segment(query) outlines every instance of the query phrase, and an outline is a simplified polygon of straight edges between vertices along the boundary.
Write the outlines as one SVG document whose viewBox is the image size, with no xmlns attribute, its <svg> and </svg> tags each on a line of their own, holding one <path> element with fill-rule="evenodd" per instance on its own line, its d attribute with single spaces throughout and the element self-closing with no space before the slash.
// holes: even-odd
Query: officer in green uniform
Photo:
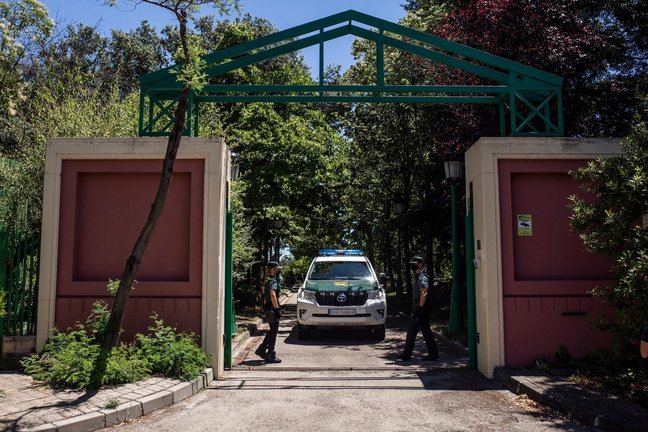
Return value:
<svg viewBox="0 0 648 432">
<path fill-rule="evenodd" d="M 418 256 L 414 256 L 410 262 L 410 264 L 416 275 L 416 279 L 414 285 L 412 293 L 412 313 L 407 332 L 405 348 L 403 352 L 398 358 L 405 361 L 410 360 L 417 334 L 420 329 L 424 337 L 428 351 L 428 355 L 423 358 L 423 360 L 438 360 L 439 356 L 437 346 L 432 332 L 430 326 L 429 318 L 431 303 L 431 295 L 429 288 L 428 276 L 423 270 L 424 261 L 422 257 Z"/>
<path fill-rule="evenodd" d="M 265 337 L 261 345 L 255 350 L 255 354 L 262 358 L 267 363 L 279 363 L 282 361 L 276 357 L 275 346 L 278 330 L 281 311 L 279 304 L 279 287 L 276 276 L 280 268 L 279 264 L 275 261 L 269 261 L 266 266 L 264 274 L 266 282 L 264 293 L 266 318 L 270 328 Z"/>
</svg>

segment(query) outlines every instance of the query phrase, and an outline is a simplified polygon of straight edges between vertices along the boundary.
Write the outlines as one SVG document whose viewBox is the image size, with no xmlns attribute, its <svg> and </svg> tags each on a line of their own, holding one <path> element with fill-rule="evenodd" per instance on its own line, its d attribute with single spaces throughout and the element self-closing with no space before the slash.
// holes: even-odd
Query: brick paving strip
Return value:
<svg viewBox="0 0 648 432">
<path fill-rule="evenodd" d="M 198 378 L 188 382 L 167 378 L 155 377 L 135 383 L 106 387 L 97 391 L 83 390 L 53 389 L 35 381 L 29 376 L 17 373 L 0 372 L 0 431 L 54 431 L 58 432 L 91 431 L 118 424 L 126 420 L 133 419 L 171 405 L 189 397 L 205 388 L 213 379 L 213 369 L 207 368 Z M 118 404 L 114 409 L 107 409 L 107 405 Z"/>
</svg>

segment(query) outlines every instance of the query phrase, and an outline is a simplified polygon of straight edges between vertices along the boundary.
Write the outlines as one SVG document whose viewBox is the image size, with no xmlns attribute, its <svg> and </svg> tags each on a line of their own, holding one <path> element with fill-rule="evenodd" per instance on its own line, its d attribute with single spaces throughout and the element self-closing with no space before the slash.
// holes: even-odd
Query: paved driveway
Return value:
<svg viewBox="0 0 648 432">
<path fill-rule="evenodd" d="M 367 331 L 316 331 L 310 341 L 299 341 L 296 336 L 294 306 L 287 305 L 287 315 L 282 321 L 277 346 L 277 354 L 284 361 L 280 364 L 265 365 L 252 353 L 260 341 L 260 337 L 252 338 L 235 367 L 203 392 L 187 400 L 116 429 L 127 431 L 201 431 L 205 430 L 250 431 L 493 431 L 589 431 L 593 430 L 536 407 L 527 400 L 514 395 L 494 382 L 467 368 L 465 356 L 451 345 L 440 342 L 441 362 L 425 362 L 418 359 L 426 354 L 422 342 L 415 351 L 412 362 L 395 362 L 404 340 L 405 317 L 394 315 L 389 317 L 387 336 L 384 341 L 376 341 Z"/>
</svg>

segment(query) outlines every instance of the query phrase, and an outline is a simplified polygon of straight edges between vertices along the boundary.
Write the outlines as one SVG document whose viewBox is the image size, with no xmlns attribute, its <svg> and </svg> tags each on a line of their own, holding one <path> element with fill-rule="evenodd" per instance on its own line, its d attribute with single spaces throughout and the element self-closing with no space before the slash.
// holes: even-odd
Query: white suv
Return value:
<svg viewBox="0 0 648 432">
<path fill-rule="evenodd" d="M 311 264 L 304 282 L 298 292 L 297 309 L 298 335 L 299 339 L 309 339 L 313 327 L 369 327 L 380 341 L 384 339 L 387 308 L 385 293 L 369 260 L 363 256 L 361 250 L 322 250 Z"/>
</svg>

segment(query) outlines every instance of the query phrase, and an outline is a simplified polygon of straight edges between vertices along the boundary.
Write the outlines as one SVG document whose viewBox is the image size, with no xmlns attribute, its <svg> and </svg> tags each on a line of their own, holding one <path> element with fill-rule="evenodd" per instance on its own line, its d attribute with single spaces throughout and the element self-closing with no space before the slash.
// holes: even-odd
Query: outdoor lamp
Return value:
<svg viewBox="0 0 648 432">
<path fill-rule="evenodd" d="M 238 180 L 240 176 L 240 165 L 238 161 L 238 155 L 235 153 L 231 153 L 230 179 L 233 180 Z"/>
<path fill-rule="evenodd" d="M 453 151 L 448 156 L 443 162 L 444 166 L 445 173 L 446 179 L 451 180 L 457 179 L 462 177 L 462 172 L 463 164 L 461 160 L 457 156 Z"/>
<path fill-rule="evenodd" d="M 404 200 L 401 196 L 397 196 L 393 198 L 394 212 L 399 215 L 403 213 L 404 205 Z"/>
</svg>

